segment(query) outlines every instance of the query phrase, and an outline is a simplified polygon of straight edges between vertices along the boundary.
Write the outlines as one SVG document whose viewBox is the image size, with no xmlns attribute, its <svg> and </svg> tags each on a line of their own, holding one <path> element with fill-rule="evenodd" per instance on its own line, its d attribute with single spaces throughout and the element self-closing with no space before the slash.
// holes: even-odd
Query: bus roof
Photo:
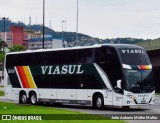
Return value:
<svg viewBox="0 0 160 123">
<path fill-rule="evenodd" d="M 126 44 L 94 44 L 96 45 L 88 46 L 83 46 L 71 47 L 63 48 L 49 49 L 44 49 L 30 50 L 23 51 L 17 52 L 10 52 L 5 54 L 8 55 L 13 54 L 17 54 L 32 53 L 44 52 L 53 51 L 61 51 L 70 50 L 83 49 L 92 48 L 96 48 L 104 46 L 109 46 L 117 48 L 121 47 L 124 48 L 122 47 L 127 47 L 134 48 L 132 47 L 137 48 L 143 48 L 141 47 L 136 45 Z"/>
</svg>

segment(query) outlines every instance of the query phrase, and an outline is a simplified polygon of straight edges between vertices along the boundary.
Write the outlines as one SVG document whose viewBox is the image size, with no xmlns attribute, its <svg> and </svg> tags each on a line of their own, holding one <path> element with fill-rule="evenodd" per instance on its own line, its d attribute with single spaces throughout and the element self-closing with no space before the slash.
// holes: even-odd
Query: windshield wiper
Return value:
<svg viewBox="0 0 160 123">
<path fill-rule="evenodd" d="M 143 81 L 138 81 L 135 83 L 141 87 L 143 86 Z"/>
</svg>

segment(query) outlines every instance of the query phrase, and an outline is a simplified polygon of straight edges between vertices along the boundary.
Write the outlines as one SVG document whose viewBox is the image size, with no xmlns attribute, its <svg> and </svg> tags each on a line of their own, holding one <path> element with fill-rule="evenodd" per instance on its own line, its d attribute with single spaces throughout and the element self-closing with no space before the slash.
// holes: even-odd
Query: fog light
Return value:
<svg viewBox="0 0 160 123">
<path fill-rule="evenodd" d="M 127 104 L 130 104 L 130 101 L 127 101 Z"/>
</svg>

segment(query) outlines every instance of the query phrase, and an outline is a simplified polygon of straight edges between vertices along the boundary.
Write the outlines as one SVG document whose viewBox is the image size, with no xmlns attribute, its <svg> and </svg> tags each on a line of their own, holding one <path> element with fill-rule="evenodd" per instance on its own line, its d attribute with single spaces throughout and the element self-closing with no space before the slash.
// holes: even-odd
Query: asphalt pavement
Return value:
<svg viewBox="0 0 160 123">
<path fill-rule="evenodd" d="M 92 107 L 80 106 L 72 106 L 68 105 L 56 106 L 49 106 L 55 108 L 68 110 L 73 111 L 80 112 L 88 114 L 93 114 L 102 115 L 107 117 L 111 114 L 119 114 L 123 115 L 132 114 L 136 115 L 138 114 L 142 115 L 140 114 L 154 114 L 152 115 L 156 114 L 160 115 L 160 96 L 156 96 L 156 99 L 155 104 L 151 105 L 137 106 L 139 107 L 135 106 L 133 106 L 129 109 L 131 110 L 124 110 L 120 107 L 106 107 L 105 109 L 101 110 L 97 110 L 90 108 Z M 155 123 L 159 123 L 160 121 L 160 120 L 124 120 L 130 123 L 152 123 L 150 122 Z M 4 97 L 0 97 L 0 102 L 7 102 L 18 103 L 18 102 L 10 100 L 6 100 Z"/>
</svg>

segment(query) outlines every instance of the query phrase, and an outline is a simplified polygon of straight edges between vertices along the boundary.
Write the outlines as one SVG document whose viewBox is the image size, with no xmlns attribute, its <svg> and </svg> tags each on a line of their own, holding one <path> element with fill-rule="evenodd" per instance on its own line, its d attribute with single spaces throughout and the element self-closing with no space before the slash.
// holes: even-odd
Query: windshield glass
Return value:
<svg viewBox="0 0 160 123">
<path fill-rule="evenodd" d="M 118 50 L 120 54 L 122 61 L 123 64 L 134 65 L 149 65 L 150 63 L 150 61 L 147 54 L 144 50 L 145 49 L 139 48 L 119 48 Z"/>
<path fill-rule="evenodd" d="M 153 77 L 152 70 L 127 70 L 125 69 L 126 84 L 125 89 L 131 92 L 136 93 L 143 93 L 152 92 L 154 89 L 154 81 Z"/>
</svg>

